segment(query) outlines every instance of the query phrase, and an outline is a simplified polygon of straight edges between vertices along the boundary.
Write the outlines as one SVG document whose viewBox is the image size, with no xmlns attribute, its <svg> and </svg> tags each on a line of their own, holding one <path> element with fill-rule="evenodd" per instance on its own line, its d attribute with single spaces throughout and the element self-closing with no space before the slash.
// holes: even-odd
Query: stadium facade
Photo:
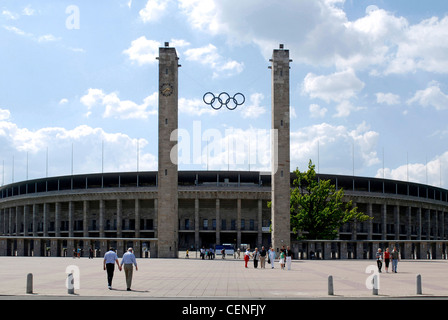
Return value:
<svg viewBox="0 0 448 320">
<path fill-rule="evenodd" d="M 0 255 L 39 256 L 64 256 L 82 248 L 82 255 L 87 257 L 90 248 L 102 254 L 111 246 L 115 246 L 120 255 L 129 246 L 133 247 L 138 257 L 147 256 L 169 258 L 178 257 L 179 250 L 205 248 L 221 244 L 230 244 L 234 246 L 266 247 L 273 246 L 277 251 L 283 246 L 291 246 L 297 258 L 345 259 L 350 258 L 372 258 L 378 247 L 399 246 L 402 258 L 426 259 L 431 258 L 447 259 L 448 211 L 448 190 L 416 183 L 364 177 L 318 174 L 319 179 L 330 179 L 337 189 L 345 189 L 345 201 L 353 201 L 354 205 L 374 219 L 364 222 L 349 223 L 340 228 L 337 240 L 298 241 L 291 231 L 289 205 L 290 189 L 294 175 L 290 172 L 289 79 L 289 51 L 281 47 L 273 51 L 270 68 L 272 75 L 272 128 L 276 133 L 272 138 L 272 168 L 269 174 L 253 171 L 178 171 L 176 155 L 176 141 L 173 137 L 178 121 L 178 59 L 176 50 L 167 43 L 159 51 L 159 140 L 158 171 L 88 174 L 44 178 L 14 183 L 0 187 Z"/>
<path fill-rule="evenodd" d="M 46 255 L 61 256 L 79 247 L 83 249 L 83 255 L 87 255 L 90 247 L 103 252 L 110 246 L 114 246 L 120 251 L 132 245 L 140 257 L 149 252 L 153 258 L 159 256 L 157 243 L 160 233 L 158 207 L 158 172 L 127 172 L 120 173 L 92 174 L 47 178 L 14 183 L 0 188 L 0 255 L 41 256 Z M 448 190 L 421 184 L 383 179 L 319 174 L 319 179 L 330 179 L 337 187 L 345 190 L 345 201 L 352 201 L 362 211 L 375 218 L 366 222 L 345 224 L 340 230 L 338 240 L 332 241 L 296 241 L 294 233 L 290 233 L 292 247 L 298 258 L 310 258 L 313 252 L 320 258 L 372 258 L 377 247 L 398 244 L 404 258 L 446 258 L 448 227 Z M 176 222 L 178 250 L 193 249 L 227 243 L 239 246 L 245 244 L 252 247 L 271 244 L 271 209 L 266 205 L 271 199 L 271 176 L 247 171 L 179 171 L 178 176 L 178 214 Z"/>
</svg>

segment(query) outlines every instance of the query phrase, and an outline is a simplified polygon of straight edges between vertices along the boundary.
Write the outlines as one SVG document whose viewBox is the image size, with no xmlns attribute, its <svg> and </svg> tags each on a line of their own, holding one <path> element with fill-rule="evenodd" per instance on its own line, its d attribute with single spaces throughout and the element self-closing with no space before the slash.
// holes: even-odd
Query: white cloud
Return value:
<svg viewBox="0 0 448 320">
<path fill-rule="evenodd" d="M 34 15 L 35 11 L 32 7 L 31 9 L 31 5 L 26 6 L 22 11 L 22 14 L 26 16 L 30 16 Z"/>
<path fill-rule="evenodd" d="M 8 120 L 10 117 L 10 112 L 9 110 L 0 108 L 0 121 Z"/>
<path fill-rule="evenodd" d="M 233 43 L 255 43 L 266 58 L 270 57 L 272 48 L 283 42 L 291 51 L 293 60 L 298 63 L 304 63 L 319 66 L 331 66 L 341 70 L 352 68 L 358 70 L 370 70 L 371 74 L 407 73 L 422 70 L 440 73 L 448 73 L 448 15 L 441 19 L 434 17 L 413 25 L 405 18 L 377 7 L 367 7 L 365 15 L 358 19 L 350 21 L 343 9 L 344 1 L 312 0 L 283 0 L 281 6 L 272 1 L 247 0 L 243 2 L 236 0 L 181 0 L 179 5 L 192 27 L 211 34 L 225 36 L 227 41 Z"/>
<path fill-rule="evenodd" d="M 20 15 L 12 12 L 8 10 L 4 9 L 3 11 L 2 9 L 2 15 L 7 19 L 11 20 L 15 20 L 19 19 Z"/>
<path fill-rule="evenodd" d="M 214 45 L 210 44 L 204 47 L 188 49 L 184 52 L 186 60 L 198 62 L 202 64 L 210 67 L 213 71 L 213 77 L 215 78 L 225 76 L 230 76 L 236 74 L 241 73 L 244 67 L 244 64 L 233 60 L 227 59 L 223 57 L 218 53 L 218 49 Z"/>
<path fill-rule="evenodd" d="M 141 18 L 143 22 L 152 22 L 157 21 L 162 17 L 165 12 L 167 7 L 168 1 L 164 0 L 148 0 L 145 7 L 139 11 L 140 18 Z M 130 2 L 129 5 L 130 7 Z"/>
<path fill-rule="evenodd" d="M 257 118 L 266 112 L 266 108 L 260 104 L 264 98 L 264 95 L 260 93 L 255 93 L 250 95 L 250 104 L 245 103 L 241 106 L 238 107 L 241 108 L 241 114 L 243 118 Z"/>
<path fill-rule="evenodd" d="M 309 107 L 310 116 L 313 118 L 320 118 L 325 116 L 328 110 L 326 109 L 328 108 L 320 107 L 319 105 L 315 104 L 311 104 Z"/>
<path fill-rule="evenodd" d="M 161 45 L 159 42 L 152 40 L 147 39 L 145 36 L 142 36 L 137 39 L 131 42 L 131 47 L 122 52 L 127 55 L 131 61 L 135 61 L 138 65 L 153 64 L 157 63 L 156 57 L 158 57 L 158 52 Z"/>
<path fill-rule="evenodd" d="M 156 92 L 145 98 L 141 105 L 129 100 L 121 100 L 115 92 L 107 94 L 100 89 L 94 89 L 90 88 L 87 93 L 87 94 L 81 97 L 80 102 L 88 107 L 89 115 L 90 115 L 93 108 L 98 105 L 104 108 L 103 117 L 106 118 L 112 117 L 122 119 L 145 119 L 152 115 L 157 115 L 158 97 L 158 93 Z"/>
<path fill-rule="evenodd" d="M 347 100 L 343 101 L 339 104 L 336 107 L 337 113 L 333 116 L 336 117 L 348 117 L 352 112 L 366 109 L 365 107 L 355 106 L 350 102 L 350 101 Z"/>
<path fill-rule="evenodd" d="M 178 48 L 189 46 L 190 46 L 190 43 L 187 41 L 183 39 L 171 39 L 170 44 L 170 46 Z"/>
<path fill-rule="evenodd" d="M 157 170 L 157 157 L 144 150 L 150 143 L 145 139 L 133 138 L 123 133 L 109 133 L 100 128 L 95 128 L 85 125 L 69 129 L 54 127 L 41 128 L 36 130 L 22 128 L 7 119 L 10 113 L 3 110 L 0 114 L 0 154 L 4 155 L 5 183 L 12 183 L 12 166 L 14 165 L 14 181 L 24 180 L 28 177 L 24 174 L 29 171 L 28 179 L 39 178 L 46 176 L 46 162 L 48 149 L 48 176 L 66 175 L 71 173 L 71 157 L 73 145 L 73 168 L 74 174 L 83 173 L 101 172 L 103 162 L 105 172 L 136 171 L 137 167 L 137 143 L 139 151 L 139 170 Z M 102 153 L 102 145 L 104 145 L 104 159 Z M 14 164 L 11 159 L 14 155 Z"/>
<path fill-rule="evenodd" d="M 63 105 L 68 103 L 68 99 L 64 98 L 63 98 L 59 101 L 59 105 Z"/>
<path fill-rule="evenodd" d="M 448 150 L 442 154 L 437 156 L 426 163 L 412 163 L 401 165 L 396 168 L 388 168 L 380 169 L 377 172 L 376 177 L 390 179 L 404 181 L 408 181 L 431 185 L 440 187 L 447 184 L 447 179 L 446 168 L 448 168 Z"/>
<path fill-rule="evenodd" d="M 391 105 L 395 105 L 400 103 L 400 96 L 395 94 L 389 93 L 384 93 L 378 92 L 380 93 L 376 93 L 377 103 Z"/>
<path fill-rule="evenodd" d="M 12 26 L 4 26 L 4 29 L 8 31 L 12 32 L 18 35 L 23 36 L 31 37 L 33 35 L 31 34 L 26 32 L 16 27 Z"/>
<path fill-rule="evenodd" d="M 57 41 L 61 39 L 62 38 L 58 38 L 51 34 L 48 34 L 40 36 L 37 38 L 38 43 L 39 42 L 48 42 Z"/>
<path fill-rule="evenodd" d="M 206 105 L 205 104 L 202 100 L 198 99 L 192 99 L 180 98 L 179 101 L 179 112 L 192 116 L 201 116 L 205 114 L 210 115 L 217 115 L 217 113 L 210 107 Z"/>
<path fill-rule="evenodd" d="M 417 103 L 424 107 L 432 106 L 437 110 L 444 110 L 448 109 L 448 95 L 447 95 L 441 91 L 439 83 L 433 82 L 428 85 L 428 88 L 416 92 L 413 98 L 410 99 L 406 102 L 409 104 Z"/>
<path fill-rule="evenodd" d="M 330 172 L 334 174 L 345 174 L 352 173 L 353 167 L 353 146 L 355 150 L 354 161 L 355 159 L 355 168 L 372 166 L 379 163 L 376 151 L 379 134 L 369 129 L 365 123 L 358 125 L 354 130 L 342 125 L 337 126 L 326 123 L 301 128 L 291 132 L 291 170 L 293 170 L 293 164 L 302 169 L 306 167 L 310 158 L 315 164 L 320 163 L 320 167 L 326 172 Z"/>
<path fill-rule="evenodd" d="M 436 16 L 423 21 L 406 29 L 401 40 L 396 43 L 397 48 L 389 67 L 385 73 L 407 73 L 421 70 L 438 73 L 448 73 L 448 15 L 440 20 Z"/>
<path fill-rule="evenodd" d="M 318 76 L 311 73 L 307 74 L 303 82 L 302 91 L 307 94 L 312 98 L 320 98 L 328 103 L 331 101 L 340 102 L 351 98 L 355 96 L 357 92 L 361 91 L 364 87 L 365 84 L 359 79 L 357 77 L 353 69 L 347 69 L 349 70 L 334 73 L 327 76 Z"/>
</svg>

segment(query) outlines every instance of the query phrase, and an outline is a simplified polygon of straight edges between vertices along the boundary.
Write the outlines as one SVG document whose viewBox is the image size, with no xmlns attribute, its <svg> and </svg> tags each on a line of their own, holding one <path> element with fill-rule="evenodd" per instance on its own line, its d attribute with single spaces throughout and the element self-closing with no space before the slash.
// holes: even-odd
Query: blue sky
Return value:
<svg viewBox="0 0 448 320">
<path fill-rule="evenodd" d="M 179 127 L 187 144 L 182 144 L 180 170 L 269 170 L 268 158 L 271 98 L 269 59 L 281 42 L 291 52 L 291 169 L 305 170 L 309 159 L 313 160 L 319 172 L 386 178 L 427 183 L 448 189 L 448 1 L 362 0 L 247 0 L 243 1 L 227 0 L 150 0 L 40 1 L 0 0 L 0 148 L 1 184 L 42 177 L 96 172 L 157 170 L 157 146 L 158 48 L 167 42 L 176 48 L 182 66 L 179 70 Z M 210 92 L 243 93 L 247 101 L 235 110 L 213 110 L 202 101 L 203 94 Z"/>
</svg>

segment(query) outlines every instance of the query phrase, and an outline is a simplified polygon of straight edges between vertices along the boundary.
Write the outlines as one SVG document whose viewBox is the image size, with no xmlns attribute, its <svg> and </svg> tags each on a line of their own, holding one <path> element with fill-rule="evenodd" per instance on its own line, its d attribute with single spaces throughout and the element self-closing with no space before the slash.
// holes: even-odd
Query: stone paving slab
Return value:
<svg viewBox="0 0 448 320">
<path fill-rule="evenodd" d="M 196 259 L 137 259 L 139 270 L 134 272 L 132 291 L 126 291 L 124 272 L 116 269 L 111 291 L 107 288 L 106 273 L 103 269 L 102 258 L 81 258 L 77 259 L 57 257 L 0 257 L 0 299 L 58 299 L 62 298 L 103 299 L 263 299 L 307 299 L 311 298 L 332 299 L 373 298 L 371 299 L 392 298 L 420 298 L 431 299 L 448 298 L 447 260 L 404 260 L 399 262 L 398 273 L 379 273 L 379 286 L 378 295 L 374 296 L 366 284 L 371 278 L 376 265 L 374 260 L 293 260 L 291 270 L 281 270 L 277 261 L 273 270 L 268 264 L 265 269 L 253 268 L 252 260 L 246 269 L 243 260 L 227 259 L 204 260 Z M 71 270 L 75 276 L 75 284 L 79 284 L 79 288 L 75 287 L 75 294 L 69 294 L 66 285 L 67 273 Z M 33 294 L 26 294 L 26 281 L 28 272 L 33 274 Z M 417 274 L 421 274 L 423 294 L 417 296 L 416 285 Z M 328 275 L 333 277 L 334 295 L 328 295 Z"/>
</svg>

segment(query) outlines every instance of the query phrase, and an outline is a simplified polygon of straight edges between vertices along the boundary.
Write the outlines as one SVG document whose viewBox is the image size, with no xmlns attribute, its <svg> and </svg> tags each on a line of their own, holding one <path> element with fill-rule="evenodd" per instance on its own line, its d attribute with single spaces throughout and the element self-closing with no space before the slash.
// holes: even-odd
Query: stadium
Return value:
<svg viewBox="0 0 448 320">
<path fill-rule="evenodd" d="M 271 70 L 272 74 L 272 129 L 277 133 L 271 144 L 277 151 L 271 161 L 272 169 L 268 174 L 256 171 L 178 171 L 177 162 L 173 161 L 171 151 L 176 149 L 176 140 L 170 139 L 178 124 L 178 59 L 176 50 L 165 43 L 165 47 L 159 48 L 159 140 L 158 171 L 84 174 L 36 179 L 14 183 L 0 187 L 0 256 L 64 256 L 77 254 L 88 257 L 91 249 L 97 257 L 103 255 L 111 245 L 121 255 L 127 247 L 133 246 L 137 257 L 178 258 L 180 251 L 213 248 L 217 245 L 229 244 L 234 248 L 274 247 L 277 251 L 283 246 L 291 246 L 295 259 L 372 259 L 378 247 L 398 246 L 402 259 L 447 259 L 448 211 L 448 190 L 418 183 L 363 177 L 325 174 L 318 174 L 319 179 L 330 180 L 336 187 L 345 191 L 345 201 L 351 201 L 361 211 L 374 218 L 366 222 L 354 222 L 341 226 L 337 240 L 298 241 L 290 226 L 290 189 L 294 176 L 290 169 L 289 102 L 289 51 L 281 46 L 273 51 Z"/>
<path fill-rule="evenodd" d="M 128 172 L 123 173 L 93 174 L 47 178 L 20 182 L 1 187 L 0 211 L 1 255 L 14 255 L 55 256 L 70 255 L 74 249 L 81 248 L 83 256 L 87 256 L 89 247 L 102 253 L 111 245 L 120 251 L 132 245 L 141 258 L 147 254 L 157 257 L 157 172 Z M 292 241 L 292 247 L 298 258 L 309 258 L 312 251 L 320 258 L 372 258 L 377 247 L 398 244 L 403 258 L 446 258 L 446 242 L 448 220 L 444 218 L 448 210 L 448 190 L 415 183 L 372 178 L 318 174 L 319 179 L 330 179 L 337 187 L 345 190 L 346 201 L 353 201 L 360 210 L 375 218 L 366 222 L 345 225 L 340 229 L 338 241 Z M 203 247 L 210 248 L 217 244 L 227 243 L 237 246 L 246 245 L 252 248 L 263 245 L 267 247 L 271 245 L 270 225 L 271 221 L 271 211 L 266 204 L 271 198 L 271 177 L 258 172 L 240 171 L 200 171 L 196 172 L 180 171 L 179 175 L 178 194 L 178 250 L 195 250 Z"/>
</svg>

